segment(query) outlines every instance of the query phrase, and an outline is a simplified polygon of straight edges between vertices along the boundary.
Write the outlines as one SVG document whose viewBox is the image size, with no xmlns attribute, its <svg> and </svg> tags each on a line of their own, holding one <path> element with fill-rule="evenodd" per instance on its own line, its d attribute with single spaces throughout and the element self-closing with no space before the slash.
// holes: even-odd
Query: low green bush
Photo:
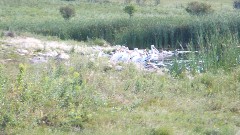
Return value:
<svg viewBox="0 0 240 135">
<path fill-rule="evenodd" d="M 60 7 L 60 9 L 59 10 L 62 16 L 65 20 L 69 20 L 71 17 L 75 16 L 75 9 L 73 7 L 69 6 L 63 6 L 65 7 Z"/>
<path fill-rule="evenodd" d="M 186 10 L 189 14 L 198 15 L 202 15 L 213 12 L 213 10 L 211 6 L 211 5 L 208 4 L 195 1 L 193 2 L 188 3 L 187 8 L 186 6 Z"/>
<path fill-rule="evenodd" d="M 128 5 L 130 6 L 126 6 L 124 9 L 124 12 L 128 13 L 130 17 L 131 18 L 136 10 L 136 8 L 132 5 Z"/>
</svg>

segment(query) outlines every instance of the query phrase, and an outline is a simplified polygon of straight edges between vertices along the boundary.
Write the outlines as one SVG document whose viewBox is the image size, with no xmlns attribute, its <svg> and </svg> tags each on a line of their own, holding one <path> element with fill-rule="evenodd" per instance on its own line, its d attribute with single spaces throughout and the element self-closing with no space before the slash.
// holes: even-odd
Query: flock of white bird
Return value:
<svg viewBox="0 0 240 135">
<path fill-rule="evenodd" d="M 115 52 L 111 55 L 109 56 L 110 58 L 110 62 L 114 64 L 118 63 L 119 62 L 129 63 L 131 62 L 136 64 L 140 64 L 146 67 L 150 66 L 149 65 L 153 67 L 165 66 L 163 62 L 164 62 L 164 59 L 171 57 L 177 54 L 176 53 L 176 52 L 161 50 L 163 51 L 159 51 L 154 45 L 151 45 L 151 48 L 148 52 L 146 49 L 142 50 L 137 49 L 139 48 L 134 48 L 134 50 L 129 50 L 129 48 L 124 46 L 121 46 L 117 48 Z M 99 57 L 105 56 L 107 55 L 102 52 L 100 52 L 98 56 Z"/>
</svg>

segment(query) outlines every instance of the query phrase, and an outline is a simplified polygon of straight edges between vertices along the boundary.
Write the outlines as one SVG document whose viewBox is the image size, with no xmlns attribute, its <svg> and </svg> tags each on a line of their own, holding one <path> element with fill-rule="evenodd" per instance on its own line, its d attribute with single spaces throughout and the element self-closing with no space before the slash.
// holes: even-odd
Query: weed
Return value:
<svg viewBox="0 0 240 135">
<path fill-rule="evenodd" d="M 23 64 L 19 64 L 19 74 L 17 76 L 17 86 L 18 90 L 22 91 L 24 86 L 24 77 L 26 73 L 26 66 Z"/>
</svg>

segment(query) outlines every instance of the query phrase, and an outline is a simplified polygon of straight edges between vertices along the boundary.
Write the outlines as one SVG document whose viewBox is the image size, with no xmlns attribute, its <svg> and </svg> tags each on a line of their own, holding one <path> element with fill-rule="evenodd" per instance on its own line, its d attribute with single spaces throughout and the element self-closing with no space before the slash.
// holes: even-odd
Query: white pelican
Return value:
<svg viewBox="0 0 240 135">
<path fill-rule="evenodd" d="M 151 45 L 151 53 L 159 53 L 159 52 L 155 47 L 154 45 Z"/>
<path fill-rule="evenodd" d="M 117 52 L 114 54 L 113 55 L 110 60 L 111 62 L 115 62 L 119 61 L 122 57 L 122 53 L 118 52 Z"/>
<path fill-rule="evenodd" d="M 128 62 L 130 60 L 130 56 L 129 52 L 125 50 L 126 51 L 121 52 L 122 57 L 118 60 L 120 61 L 125 62 Z"/>
</svg>

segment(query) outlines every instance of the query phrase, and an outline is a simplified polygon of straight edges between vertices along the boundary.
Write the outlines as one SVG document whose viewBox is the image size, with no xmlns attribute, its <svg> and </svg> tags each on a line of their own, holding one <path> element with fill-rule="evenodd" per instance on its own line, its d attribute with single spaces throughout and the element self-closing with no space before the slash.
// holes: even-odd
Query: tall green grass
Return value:
<svg viewBox="0 0 240 135">
<path fill-rule="evenodd" d="M 5 5 L 7 5 L 1 8 L 0 29 L 16 31 L 26 31 L 38 34 L 57 36 L 63 39 L 71 39 L 85 41 L 89 39 L 101 38 L 113 44 L 124 44 L 132 48 L 136 47 L 141 48 L 146 48 L 153 44 L 159 48 L 179 48 L 180 44 L 184 46 L 192 42 L 193 48 L 197 50 L 199 47 L 198 41 L 200 36 L 205 40 L 215 33 L 216 29 L 220 29 L 219 33 L 224 33 L 225 30 L 229 29 L 231 33 L 239 33 L 240 27 L 239 29 L 240 17 L 236 10 L 225 9 L 217 10 L 214 14 L 210 14 L 206 16 L 197 17 L 188 15 L 183 7 L 174 7 L 169 8 L 161 7 L 137 6 L 137 11 L 134 17 L 133 16 L 130 20 L 127 15 L 123 13 L 124 4 L 114 3 L 90 4 L 85 2 L 75 1 L 70 2 L 57 0 L 45 1 L 33 1 L 28 3 L 26 0 L 22 0 L 17 2 L 13 0 L 9 1 L 4 0 L 0 2 Z M 67 5 L 72 4 L 76 9 L 76 17 L 69 21 L 64 21 L 59 12 L 59 7 L 63 5 Z M 32 7 L 31 2 L 36 5 Z"/>
<path fill-rule="evenodd" d="M 191 74 L 194 75 L 197 73 L 210 72 L 216 73 L 214 72 L 220 69 L 224 71 L 224 72 L 229 71 L 230 71 L 235 68 L 240 64 L 240 53 L 239 42 L 238 33 L 236 33 L 232 34 L 230 30 L 226 28 L 223 34 L 220 29 L 216 29 L 216 31 L 209 36 L 204 38 L 201 36 L 198 37 L 198 41 L 199 47 L 197 52 L 195 52 L 195 50 L 193 42 L 189 44 L 187 44 L 187 50 L 192 52 L 188 54 L 186 54 L 186 58 L 179 56 L 184 60 L 179 60 L 177 59 L 173 60 L 173 64 L 170 68 L 170 72 L 175 76 L 177 76 L 182 77 L 186 71 Z"/>
<path fill-rule="evenodd" d="M 229 32 L 232 34 L 240 32 L 240 16 L 236 13 L 221 15 L 216 14 L 202 17 L 182 18 L 139 18 L 127 19 L 127 18 L 108 20 L 96 19 L 86 20 L 80 20 L 64 21 L 63 19 L 51 20 L 43 20 L 39 21 L 33 20 L 19 20 L 15 22 L 3 22 L 1 26 L 2 29 L 6 29 L 27 31 L 38 34 L 46 35 L 57 36 L 63 39 L 72 39 L 81 41 L 85 41 L 91 39 L 101 38 L 113 44 L 125 44 L 131 48 L 137 47 L 142 48 L 146 48 L 153 44 L 159 48 L 180 48 L 180 44 L 186 47 L 186 45 L 192 42 L 193 47 L 196 51 L 200 46 L 199 41 L 201 36 L 204 41 L 205 42 L 201 42 L 206 45 L 208 39 L 211 39 L 211 36 L 216 34 L 223 35 L 227 32 Z M 236 36 L 240 38 L 240 33 Z"/>
<path fill-rule="evenodd" d="M 203 46 L 201 53 L 200 51 L 200 56 L 203 60 L 203 69 L 204 67 L 207 72 L 208 69 L 213 70 L 221 68 L 225 70 L 226 71 L 228 71 L 233 68 L 239 65 L 240 60 L 239 57 L 240 50 L 239 45 L 238 33 L 234 34 L 231 34 L 231 32 L 227 30 L 226 30 L 224 34 L 220 34 L 221 33 L 219 32 L 215 32 L 219 34 L 212 35 L 211 37 L 212 38 L 207 40 L 207 44 L 204 48 Z"/>
</svg>

